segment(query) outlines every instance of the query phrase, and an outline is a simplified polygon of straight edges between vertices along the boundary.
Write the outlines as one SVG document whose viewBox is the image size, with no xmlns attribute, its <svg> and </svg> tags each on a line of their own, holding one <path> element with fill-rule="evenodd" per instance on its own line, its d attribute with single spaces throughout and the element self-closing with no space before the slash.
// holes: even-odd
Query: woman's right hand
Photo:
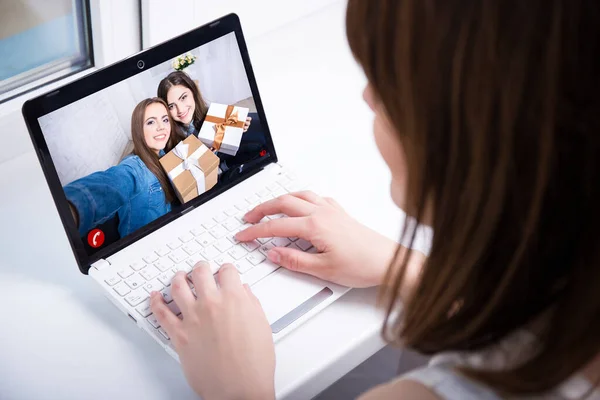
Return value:
<svg viewBox="0 0 600 400">
<path fill-rule="evenodd" d="M 238 233 L 235 237 L 241 241 L 251 241 L 258 238 L 273 237 L 299 237 L 312 243 L 319 253 L 310 253 L 286 247 L 277 247 L 268 252 L 269 260 L 291 270 L 309 274 L 325 280 L 349 287 L 368 287 L 382 284 L 385 274 L 398 246 L 397 243 L 359 223 L 348 215 L 334 199 L 320 197 L 312 192 L 306 192 L 287 194 L 261 204 L 246 214 L 245 220 L 254 225 Z M 286 214 L 288 217 L 260 222 L 266 215 Z"/>
</svg>

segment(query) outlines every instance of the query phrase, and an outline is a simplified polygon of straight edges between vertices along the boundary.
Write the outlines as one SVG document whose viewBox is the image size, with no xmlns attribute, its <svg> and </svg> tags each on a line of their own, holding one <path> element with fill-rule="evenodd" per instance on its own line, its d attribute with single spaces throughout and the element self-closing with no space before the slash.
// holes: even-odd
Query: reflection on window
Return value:
<svg viewBox="0 0 600 400">
<path fill-rule="evenodd" d="M 84 0 L 11 0 L 9 1 L 0 1 L 0 55 L 0 102 L 47 82 L 61 78 L 92 66 L 91 43 L 89 29 L 88 1 Z"/>
</svg>

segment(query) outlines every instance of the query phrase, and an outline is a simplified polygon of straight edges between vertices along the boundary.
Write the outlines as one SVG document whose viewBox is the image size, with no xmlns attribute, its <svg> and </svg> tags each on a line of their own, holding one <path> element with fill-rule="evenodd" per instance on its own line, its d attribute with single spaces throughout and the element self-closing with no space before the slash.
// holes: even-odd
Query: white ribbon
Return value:
<svg viewBox="0 0 600 400">
<path fill-rule="evenodd" d="M 209 149 L 206 146 L 202 145 L 193 153 L 188 156 L 189 145 L 183 142 L 179 142 L 172 151 L 178 158 L 182 159 L 182 163 L 171 170 L 168 174 L 171 181 L 174 181 L 174 179 L 186 170 L 190 171 L 197 185 L 198 190 L 198 194 L 204 193 L 206 189 L 205 178 L 204 172 L 199 165 L 198 159 Z"/>
</svg>

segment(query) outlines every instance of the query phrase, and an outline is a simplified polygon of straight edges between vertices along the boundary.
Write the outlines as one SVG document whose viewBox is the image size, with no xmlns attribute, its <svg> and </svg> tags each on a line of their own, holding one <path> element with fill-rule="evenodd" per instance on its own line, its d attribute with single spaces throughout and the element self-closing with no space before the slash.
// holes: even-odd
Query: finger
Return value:
<svg viewBox="0 0 600 400">
<path fill-rule="evenodd" d="M 328 203 L 322 198 L 322 197 L 311 191 L 301 191 L 297 192 L 289 193 L 290 196 L 293 196 L 311 203 L 317 205 L 323 205 Z"/>
<path fill-rule="evenodd" d="M 188 314 L 193 307 L 195 303 L 195 299 L 187 280 L 187 276 L 185 272 L 180 271 L 173 277 L 171 287 L 171 293 L 174 300 L 184 316 Z"/>
<path fill-rule="evenodd" d="M 218 294 L 218 290 L 213 275 L 211 268 L 209 263 L 202 261 L 196 264 L 192 272 L 192 281 L 194 284 L 196 290 L 196 294 L 199 299 L 208 297 L 213 296 Z"/>
<path fill-rule="evenodd" d="M 178 336 L 174 334 L 177 330 L 181 329 L 182 322 L 167 306 L 161 294 L 157 292 L 152 292 L 150 299 L 151 311 L 156 317 L 159 323 L 165 330 L 169 336 L 169 337 L 174 338 Z"/>
<path fill-rule="evenodd" d="M 343 207 L 335 200 L 333 198 L 329 197 L 324 197 L 323 199 L 328 203 L 334 207 L 340 210 L 344 211 Z"/>
<path fill-rule="evenodd" d="M 235 267 L 231 263 L 227 263 L 222 265 L 218 273 L 219 283 L 222 290 L 230 290 L 241 289 L 242 285 L 239 273 Z"/>
<path fill-rule="evenodd" d="M 277 198 L 264 202 L 250 211 L 244 216 L 244 220 L 250 223 L 257 223 L 263 218 L 268 215 L 273 215 L 282 213 L 291 217 L 298 217 L 310 215 L 315 210 L 316 206 L 313 204 L 291 195 L 284 195 Z"/>
<path fill-rule="evenodd" d="M 296 249 L 283 247 L 278 247 L 270 250 L 267 254 L 268 258 L 273 262 L 285 268 L 290 270 L 309 274 L 319 276 L 324 268 L 324 262 L 322 254 L 307 253 Z"/>
<path fill-rule="evenodd" d="M 259 223 L 237 233 L 235 237 L 238 241 L 246 242 L 254 240 L 258 238 L 275 237 L 299 237 L 308 240 L 310 233 L 308 230 L 308 217 L 290 217 L 271 220 Z"/>
</svg>

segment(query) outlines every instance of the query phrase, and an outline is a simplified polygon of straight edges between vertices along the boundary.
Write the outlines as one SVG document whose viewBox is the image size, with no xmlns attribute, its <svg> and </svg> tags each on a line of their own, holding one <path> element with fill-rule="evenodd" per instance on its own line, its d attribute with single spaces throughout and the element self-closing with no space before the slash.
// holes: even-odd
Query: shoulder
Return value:
<svg viewBox="0 0 600 400">
<path fill-rule="evenodd" d="M 121 160 L 117 167 L 123 168 L 129 171 L 133 175 L 137 178 L 143 177 L 148 169 L 145 164 L 140 157 L 136 155 L 130 154 Z"/>
<path fill-rule="evenodd" d="M 371 400 L 402 399 L 411 400 L 415 399 L 424 400 L 442 400 L 436 394 L 427 387 L 421 383 L 405 379 L 399 379 L 394 381 L 380 385 L 370 390 L 359 397 L 359 400 Z"/>
</svg>

